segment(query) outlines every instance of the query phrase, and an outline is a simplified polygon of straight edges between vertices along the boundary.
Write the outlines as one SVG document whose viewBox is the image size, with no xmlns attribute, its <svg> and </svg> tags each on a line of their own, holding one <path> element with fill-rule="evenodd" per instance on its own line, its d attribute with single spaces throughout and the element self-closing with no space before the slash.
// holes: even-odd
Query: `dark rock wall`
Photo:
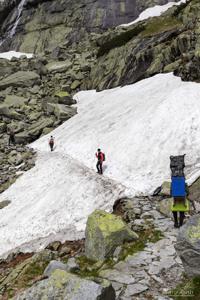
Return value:
<svg viewBox="0 0 200 300">
<path fill-rule="evenodd" d="M 134 83 L 140 80 L 154 75 L 159 73 L 168 72 L 173 72 L 184 80 L 200 82 L 200 43 L 199 24 L 200 8 L 198 0 L 192 0 L 184 4 L 174 7 L 162 16 L 158 18 L 154 18 L 132 26 L 125 29 L 116 29 L 112 31 L 104 33 L 97 41 L 98 47 L 97 60 L 92 70 L 85 86 L 86 89 L 94 89 L 101 90 Z"/>
<path fill-rule="evenodd" d="M 0 51 L 4 51 L 10 49 L 32 52 L 43 52 L 45 48 L 53 49 L 56 45 L 66 42 L 70 44 L 87 38 L 89 32 L 102 32 L 112 27 L 135 20 L 144 9 L 157 4 L 165 4 L 172 0 L 82 0 L 78 1 L 70 0 L 53 0 L 55 1 L 27 0 L 25 3 L 21 18 L 17 28 L 16 35 L 9 40 L 9 30 L 15 22 L 17 13 L 17 4 L 14 10 L 12 8 L 14 3 L 18 4 L 18 0 L 14 1 L 5 0 L 0 7 L 1 24 L 0 35 L 2 37 L 7 38 L 6 42 L 0 47 Z"/>
</svg>

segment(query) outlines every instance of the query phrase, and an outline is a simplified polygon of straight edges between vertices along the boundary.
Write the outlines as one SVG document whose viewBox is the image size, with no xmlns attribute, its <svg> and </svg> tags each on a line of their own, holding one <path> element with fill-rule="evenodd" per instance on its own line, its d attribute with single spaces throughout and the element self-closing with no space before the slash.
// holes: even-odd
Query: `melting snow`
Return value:
<svg viewBox="0 0 200 300">
<path fill-rule="evenodd" d="M 0 58 L 4 58 L 9 60 L 13 57 L 19 58 L 19 57 L 23 55 L 27 57 L 28 58 L 32 58 L 33 56 L 33 54 L 27 53 L 18 52 L 14 51 L 8 51 L 10 52 L 6 52 L 0 53 Z"/>
<path fill-rule="evenodd" d="M 153 7 L 147 9 L 142 12 L 136 20 L 127 24 L 123 24 L 118 26 L 119 27 L 127 27 L 136 23 L 152 17 L 157 17 L 161 15 L 165 12 L 170 8 L 175 5 L 179 5 L 183 3 L 186 3 L 187 0 L 182 0 L 178 2 L 170 2 L 164 5 L 157 5 Z"/>
<path fill-rule="evenodd" d="M 26 250 L 34 249 L 35 241 L 40 241 L 39 246 L 43 246 L 55 235 L 61 239 L 73 239 L 83 236 L 87 217 L 94 209 L 99 208 L 110 210 L 115 200 L 125 194 L 134 195 L 150 193 L 165 180 L 170 178 L 169 155 L 186 154 L 186 172 L 187 178 L 191 183 L 200 173 L 200 149 L 199 145 L 200 137 L 200 101 L 200 85 L 196 83 L 182 82 L 181 79 L 170 74 L 161 74 L 156 76 L 125 87 L 108 90 L 98 93 L 94 91 L 79 92 L 76 96 L 79 114 L 75 116 L 56 129 L 50 134 L 55 137 L 56 147 L 52 154 L 49 150 L 48 141 L 49 135 L 43 137 L 31 145 L 38 151 L 37 165 L 23 175 L 6 191 L 0 197 L 0 201 L 7 199 L 13 203 L 0 211 L 0 256 L 17 247 Z M 94 153 L 99 146 L 106 154 L 105 172 L 103 177 L 96 174 Z"/>
</svg>

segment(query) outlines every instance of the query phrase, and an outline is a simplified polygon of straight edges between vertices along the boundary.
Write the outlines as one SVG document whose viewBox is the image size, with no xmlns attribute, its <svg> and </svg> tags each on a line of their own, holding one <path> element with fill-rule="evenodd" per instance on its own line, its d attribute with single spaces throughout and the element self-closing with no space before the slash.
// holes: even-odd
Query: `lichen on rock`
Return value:
<svg viewBox="0 0 200 300">
<path fill-rule="evenodd" d="M 114 252 L 117 246 L 121 245 L 126 241 L 130 241 L 134 240 L 138 238 L 137 234 L 132 231 L 122 220 L 121 217 L 116 216 L 105 212 L 106 211 L 96 210 L 88 217 L 86 228 L 86 233 L 85 252 L 87 257 L 94 260 L 102 260 L 111 256 Z"/>
</svg>

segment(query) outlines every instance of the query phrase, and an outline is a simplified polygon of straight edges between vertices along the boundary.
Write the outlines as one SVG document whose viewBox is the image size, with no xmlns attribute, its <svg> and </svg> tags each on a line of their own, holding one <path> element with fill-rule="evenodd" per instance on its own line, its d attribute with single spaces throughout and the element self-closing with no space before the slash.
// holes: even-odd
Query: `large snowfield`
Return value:
<svg viewBox="0 0 200 300">
<path fill-rule="evenodd" d="M 130 196 L 151 194 L 154 189 L 161 185 L 163 181 L 170 179 L 169 156 L 173 155 L 186 154 L 186 177 L 191 184 L 200 174 L 200 117 L 200 84 L 188 82 L 182 82 L 180 78 L 176 77 L 170 74 L 160 74 L 148 79 L 143 80 L 135 84 L 98 93 L 94 91 L 79 92 L 75 97 L 77 100 L 78 114 L 53 131 L 50 135 L 44 136 L 31 145 L 38 153 L 36 166 L 23 175 L 6 191 L 0 197 L 0 201 L 8 199 L 12 202 L 9 206 L 0 211 L 0 255 L 3 255 L 17 247 L 26 251 L 42 247 L 56 235 L 62 240 L 83 237 L 87 217 L 96 208 L 111 210 L 114 201 L 126 195 Z M 96 174 L 94 153 L 99 146 L 106 153 L 105 171 L 103 176 Z M 54 153 L 49 151 L 48 140 L 51 134 L 55 137 L 56 147 Z"/>
</svg>

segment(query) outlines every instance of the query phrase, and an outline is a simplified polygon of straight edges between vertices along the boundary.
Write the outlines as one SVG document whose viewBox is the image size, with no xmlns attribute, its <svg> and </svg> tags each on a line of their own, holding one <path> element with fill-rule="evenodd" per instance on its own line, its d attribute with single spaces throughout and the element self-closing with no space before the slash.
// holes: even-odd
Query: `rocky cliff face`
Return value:
<svg viewBox="0 0 200 300">
<path fill-rule="evenodd" d="M 144 9 L 157 4 L 164 4 L 171 1 L 169 0 L 95 0 L 82 0 L 78 1 L 68 0 L 65 1 L 59 0 L 50 1 L 32 0 L 11 1 L 5 0 L 0 5 L 0 24 L 1 22 L 0 36 L 7 39 L 0 48 L 2 51 L 10 48 L 22 51 L 39 53 L 44 51 L 44 49 L 52 49 L 59 45 L 64 43 L 69 45 L 86 39 L 91 32 L 102 32 L 112 27 L 135 20 Z M 12 28 L 19 17 L 20 19 L 15 34 L 9 38 Z M 23 5 L 23 10 L 19 16 L 18 5 Z"/>
<path fill-rule="evenodd" d="M 199 69 L 200 61 L 200 46 L 199 23 L 200 10 L 199 1 L 195 0 L 191 0 L 184 4 L 172 8 L 159 18 L 155 18 L 142 22 L 136 24 L 124 29 L 118 28 L 113 31 L 105 32 L 96 42 L 98 48 L 97 53 L 97 62 L 92 70 L 89 80 L 87 81 L 86 88 L 96 88 L 100 90 L 133 83 L 144 78 L 163 72 L 175 72 L 175 74 L 181 76 L 183 80 L 200 81 L 200 75 Z"/>
</svg>

